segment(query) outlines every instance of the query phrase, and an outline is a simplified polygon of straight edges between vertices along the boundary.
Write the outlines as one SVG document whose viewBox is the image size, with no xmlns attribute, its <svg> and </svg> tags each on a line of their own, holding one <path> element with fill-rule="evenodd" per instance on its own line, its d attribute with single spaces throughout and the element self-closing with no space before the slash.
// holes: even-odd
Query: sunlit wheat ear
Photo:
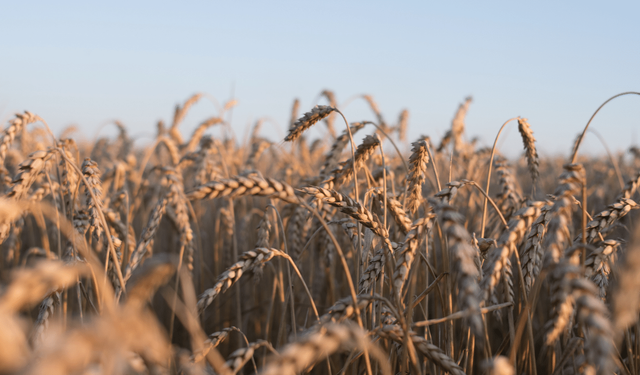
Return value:
<svg viewBox="0 0 640 375">
<path fill-rule="evenodd" d="M 307 209 L 303 206 L 297 206 L 289 218 L 287 226 L 288 250 L 295 260 L 297 260 L 303 248 L 307 232 L 310 226 L 310 215 Z"/>
<path fill-rule="evenodd" d="M 293 103 L 292 106 L 290 118 L 289 123 L 289 128 L 292 128 L 294 123 L 295 123 L 298 118 L 298 114 L 300 105 L 300 102 L 298 98 L 296 98 Z"/>
<path fill-rule="evenodd" d="M 485 369 L 487 375 L 515 375 L 516 373 L 515 369 L 511 364 L 508 358 L 502 356 L 498 356 L 493 358 L 486 361 L 483 366 Z"/>
<path fill-rule="evenodd" d="M 498 176 L 498 183 L 501 189 L 501 190 L 497 195 L 497 203 L 501 211 L 508 221 L 511 215 L 521 207 L 522 199 L 517 183 L 509 167 L 507 160 L 498 156 L 494 163 L 496 168 L 496 172 Z"/>
<path fill-rule="evenodd" d="M 86 179 L 89 185 L 85 187 L 85 194 L 86 204 L 91 218 L 90 223 L 90 229 L 96 239 L 99 239 L 103 230 L 99 217 L 99 211 L 103 211 L 102 190 L 102 183 L 100 179 L 100 171 L 96 162 L 88 158 L 86 158 L 83 163 L 81 168 L 84 176 Z M 90 189 L 97 200 L 95 202 L 89 191 Z"/>
<path fill-rule="evenodd" d="M 198 200 L 220 198 L 224 197 L 231 198 L 253 195 L 278 198 L 291 203 L 298 203 L 299 201 L 292 187 L 287 184 L 268 177 L 265 180 L 257 176 L 235 176 L 231 178 L 213 181 L 197 187 L 193 190 L 186 193 L 189 200 Z"/>
<path fill-rule="evenodd" d="M 618 195 L 617 200 L 619 200 L 622 198 L 632 198 L 635 193 L 640 185 L 640 172 L 636 172 L 635 175 L 626 182 L 624 187 L 620 194 Z"/>
<path fill-rule="evenodd" d="M 206 130 L 211 127 L 219 124 L 224 123 L 222 119 L 218 117 L 212 117 L 202 122 L 194 131 L 186 146 L 184 147 L 183 151 L 188 152 L 194 150 L 201 140 Z"/>
<path fill-rule="evenodd" d="M 328 106 L 315 106 L 311 111 L 306 113 L 300 118 L 295 122 L 289 130 L 289 134 L 285 137 L 284 141 L 288 142 L 290 141 L 294 141 L 299 138 L 301 134 L 313 125 L 319 121 L 327 117 L 332 112 L 336 110 L 335 108 Z"/>
<path fill-rule="evenodd" d="M 458 290 L 458 308 L 468 313 L 467 323 L 474 334 L 481 335 L 483 331 L 483 325 L 480 313 L 480 308 L 481 292 L 478 284 L 479 272 L 475 265 L 474 258 L 478 255 L 471 245 L 471 237 L 462 224 L 464 220 L 463 216 L 456 211 L 453 207 L 445 204 L 441 204 L 436 207 L 436 214 L 437 214 L 448 240 L 449 251 L 451 254 L 452 268 L 456 274 L 455 279 Z"/>
<path fill-rule="evenodd" d="M 459 151 L 462 147 L 463 144 L 462 135 L 465 129 L 465 119 L 469 106 L 472 101 L 472 97 L 467 97 L 464 102 L 460 104 L 458 109 L 452 121 L 451 128 L 445 135 L 441 141 L 441 143 L 438 148 L 438 152 L 442 152 L 448 145 L 452 140 L 454 143 L 454 151 Z"/>
<path fill-rule="evenodd" d="M 610 205 L 604 210 L 594 216 L 592 221 L 587 224 L 587 242 L 592 243 L 597 238 L 599 234 L 604 232 L 632 210 L 640 208 L 640 207 L 634 200 L 627 198 L 620 198 L 617 202 Z M 579 242 L 582 238 L 582 234 L 579 234 L 575 242 Z"/>
<path fill-rule="evenodd" d="M 608 285 L 609 287 L 609 279 L 611 272 L 611 268 L 615 263 L 617 255 L 617 252 L 620 246 L 620 241 L 608 239 L 596 245 L 599 246 L 587 256 L 585 263 L 585 276 L 591 280 L 599 289 L 599 296 L 604 301 L 606 300 Z"/>
<path fill-rule="evenodd" d="M 26 307 L 30 307 L 42 301 L 46 295 L 56 290 L 65 288 L 70 285 L 76 282 L 77 278 L 85 274 L 87 270 L 82 264 L 70 265 L 66 265 L 58 261 L 41 261 L 32 268 L 24 269 L 15 272 L 12 276 L 12 281 L 5 289 L 2 295 L 0 295 L 0 313 L 15 313 Z"/>
<path fill-rule="evenodd" d="M 638 320 L 638 315 L 640 309 L 640 274 L 638 271 L 640 268 L 640 230 L 636 224 L 633 233 L 633 237 L 628 247 L 624 256 L 618 263 L 615 269 L 615 273 L 617 278 L 617 286 L 613 291 L 613 299 L 612 306 L 614 326 L 619 333 Z"/>
<path fill-rule="evenodd" d="M 434 195 L 435 198 L 439 199 L 440 203 L 445 204 L 450 204 L 457 194 L 458 190 L 470 182 L 467 180 L 462 180 L 460 181 L 452 181 L 446 184 L 446 187 L 439 192 Z"/>
<path fill-rule="evenodd" d="M 183 140 L 181 135 L 178 129 L 178 126 L 182 121 L 186 115 L 189 109 L 205 95 L 200 93 L 196 93 L 187 100 L 181 108 L 179 105 L 176 106 L 173 121 L 171 126 L 169 130 L 169 134 L 174 141 L 178 144 L 182 144 Z"/>
<path fill-rule="evenodd" d="M 318 362 L 336 352 L 341 351 L 367 350 L 379 360 L 385 374 L 389 372 L 388 363 L 380 351 L 378 347 L 374 346 L 367 337 L 365 331 L 352 324 L 328 324 L 312 330 L 301 336 L 298 336 L 298 340 L 286 346 L 279 351 L 280 355 L 272 359 L 262 371 L 261 375 L 292 375 L 302 373 Z"/>
<path fill-rule="evenodd" d="M 245 164 L 245 170 L 251 170 L 255 169 L 258 160 L 263 152 L 270 146 L 271 146 L 271 142 L 261 138 L 256 138 L 252 143 L 251 148 L 251 152 L 249 155 Z"/>
<path fill-rule="evenodd" d="M 529 124 L 525 118 L 518 118 L 518 125 L 519 131 L 521 135 L 526 153 L 527 162 L 529 170 L 532 180 L 532 185 L 535 185 L 539 175 L 539 160 L 538 155 L 535 144 L 535 139 L 532 131 Z"/>
<path fill-rule="evenodd" d="M 60 168 L 61 184 L 60 182 L 66 213 L 68 218 L 73 217 L 72 206 L 72 195 L 75 191 L 75 187 L 78 182 L 78 176 L 74 168 L 68 166 L 66 160 L 61 159 L 59 164 Z M 76 160 L 71 149 L 77 149 L 77 146 L 72 139 L 62 139 L 59 144 L 62 151 L 71 162 L 75 164 Z"/>
<path fill-rule="evenodd" d="M 336 100 L 335 95 L 332 91 L 328 90 L 324 90 L 320 95 L 326 97 L 331 107 L 337 108 L 338 105 Z M 334 126 L 333 126 L 335 118 L 335 114 L 330 114 L 325 120 L 326 125 L 329 132 L 332 138 L 336 137 Z"/>
<path fill-rule="evenodd" d="M 224 292 L 230 288 L 246 271 L 251 271 L 277 256 L 287 256 L 282 251 L 271 248 L 258 248 L 244 253 L 239 261 L 235 263 L 219 276 L 215 285 L 211 288 L 206 290 L 200 297 L 198 304 L 198 308 L 201 313 L 208 307 L 219 294 Z"/>
<path fill-rule="evenodd" d="M 501 275 L 501 271 L 505 264 L 524 237 L 527 230 L 531 227 L 532 223 L 540 214 L 541 209 L 544 205 L 544 202 L 530 202 L 529 205 L 521 209 L 514 214 L 509 222 L 509 229 L 504 232 L 497 241 L 496 247 L 490 249 L 485 262 L 484 275 L 482 282 L 482 288 L 485 294 L 485 300 L 489 296 L 498 285 Z"/>
<path fill-rule="evenodd" d="M 269 243 L 270 233 L 272 226 L 270 219 L 269 220 L 268 210 L 265 210 L 258 225 L 258 233 L 257 237 L 258 237 L 256 244 L 256 248 L 268 248 L 270 247 Z"/>
<path fill-rule="evenodd" d="M 614 374 L 615 366 L 614 358 L 618 355 L 614 343 L 614 332 L 613 327 L 609 319 L 609 311 L 604 303 L 594 295 L 596 293 L 595 286 L 590 282 L 584 279 L 576 279 L 574 289 L 582 292 L 576 301 L 577 317 L 578 322 L 586 332 L 585 343 L 585 363 L 591 368 L 586 370 L 585 373 Z"/>
<path fill-rule="evenodd" d="M 346 129 L 336 139 L 332 145 L 330 151 L 326 156 L 325 161 L 321 169 L 320 175 L 324 176 L 335 169 L 338 165 L 343 149 L 348 145 L 350 140 L 349 135 Z M 354 134 L 365 126 L 365 123 L 361 122 L 356 123 L 352 123 L 350 126 L 350 130 L 352 135 Z"/>
<path fill-rule="evenodd" d="M 363 95 L 362 97 L 369 105 L 371 109 L 374 113 L 376 117 L 378 124 L 383 130 L 387 130 L 387 125 L 382 116 L 382 114 L 377 104 L 371 95 Z"/>
<path fill-rule="evenodd" d="M 429 232 L 434 224 L 435 214 L 430 213 L 414 222 L 411 229 L 407 234 L 403 243 L 402 244 L 396 257 L 396 267 L 393 276 L 394 290 L 400 297 L 402 294 L 402 290 L 406 282 L 421 240 L 424 234 Z"/>
<path fill-rule="evenodd" d="M 551 210 L 552 206 L 551 202 L 547 201 L 541 208 L 540 213 L 532 224 L 526 237 L 521 252 L 521 264 L 526 291 L 529 293 L 540 271 L 542 264 L 542 258 L 544 254 L 543 243 L 543 239 L 552 216 Z"/>
<path fill-rule="evenodd" d="M 221 343 L 227 339 L 230 333 L 234 331 L 241 332 L 237 327 L 231 326 L 232 327 L 225 328 L 220 331 L 215 332 L 209 335 L 209 338 L 204 342 L 203 349 L 201 352 L 194 353 L 192 357 L 192 361 L 196 363 L 202 361 L 210 350 L 217 347 Z"/>
<path fill-rule="evenodd" d="M 262 340 L 258 340 L 255 342 L 251 343 L 246 347 L 238 349 L 231 353 L 227 359 L 226 364 L 229 368 L 233 375 L 234 374 L 241 370 L 244 365 L 250 360 L 257 349 L 261 347 L 268 347 L 275 351 L 269 342 Z"/>
<path fill-rule="evenodd" d="M 163 183 L 169 189 L 167 205 L 177 228 L 180 235 L 180 246 L 184 248 L 185 256 L 186 260 L 185 264 L 189 270 L 193 270 L 193 252 L 194 248 L 193 241 L 193 232 L 189 218 L 189 213 L 188 202 L 184 194 L 184 189 L 182 177 L 174 168 L 163 168 Z"/>
<path fill-rule="evenodd" d="M 407 201 L 407 207 L 410 212 L 415 213 L 418 209 L 423 198 L 422 195 L 422 186 L 426 179 L 425 175 L 429 158 L 427 150 L 427 145 L 424 140 L 420 140 L 412 143 L 412 153 L 409 159 L 410 167 L 406 180 L 408 190 Z"/>
<path fill-rule="evenodd" d="M 41 342 L 46 331 L 49 326 L 50 320 L 61 302 L 61 294 L 59 291 L 55 291 L 44 299 L 40 305 L 38 316 L 34 325 L 31 341 L 33 345 L 37 345 Z"/>
<path fill-rule="evenodd" d="M 412 222 L 411 220 L 403 208 L 402 203 L 396 199 L 390 196 L 387 196 L 387 209 L 389 213 L 393 218 L 402 233 L 406 235 L 410 231 L 412 227 Z M 378 199 L 382 202 L 384 201 L 383 191 L 380 191 L 378 195 Z"/>
<path fill-rule="evenodd" d="M 547 345 L 553 345 L 565 330 L 574 311 L 575 298 L 570 281 L 580 276 L 580 271 L 579 267 L 564 262 L 555 265 L 553 270 L 549 278 L 552 310 L 551 319 L 547 324 L 548 328 L 545 340 Z"/>
<path fill-rule="evenodd" d="M 398 137 L 400 141 L 405 141 L 406 139 L 406 135 L 408 126 L 409 116 L 409 112 L 406 108 L 400 113 L 397 126 Z"/>
<path fill-rule="evenodd" d="M 125 281 L 127 281 L 131 275 L 131 274 L 140 264 L 147 253 L 148 249 L 152 246 L 152 242 L 166 209 L 169 198 L 165 193 L 158 201 L 154 207 L 144 228 L 134 251 L 131 255 L 124 274 Z"/>
<path fill-rule="evenodd" d="M 352 297 L 346 297 L 337 301 L 334 305 L 329 308 L 325 314 L 320 317 L 319 322 L 323 324 L 332 323 L 339 323 L 352 318 L 355 316 L 355 310 Z M 372 303 L 374 302 L 375 298 L 370 295 L 362 294 L 357 296 L 358 306 L 358 310 L 362 312 Z"/>
<path fill-rule="evenodd" d="M 354 176 L 355 170 L 364 167 L 365 163 L 374 152 L 377 147 L 381 145 L 380 140 L 376 135 L 371 136 L 367 135 L 362 142 L 357 148 L 355 152 L 355 159 L 350 159 L 341 164 L 340 168 L 332 171 L 334 179 L 336 185 L 342 185 Z"/>
<path fill-rule="evenodd" d="M 465 373 L 459 365 L 441 349 L 427 341 L 425 338 L 418 335 L 414 332 L 410 332 L 409 335 L 416 350 L 441 369 L 451 374 L 458 375 L 465 375 Z M 382 325 L 373 332 L 381 337 L 390 339 L 401 345 L 404 343 L 404 333 L 399 325 Z"/>
<path fill-rule="evenodd" d="M 26 125 L 38 121 L 38 116 L 25 110 L 24 114 L 16 114 L 14 119 L 10 120 L 8 127 L 4 130 L 0 136 L 0 164 L 3 164 L 6 156 L 7 151 L 13 142 L 16 136 L 20 134 Z"/>
<path fill-rule="evenodd" d="M 33 153 L 24 161 L 18 167 L 19 172 L 14 178 L 12 187 L 7 194 L 7 197 L 17 199 L 21 199 L 25 197 L 31 186 L 36 180 L 39 174 L 45 169 L 47 160 L 51 157 L 51 152 L 42 150 Z"/>
<path fill-rule="evenodd" d="M 571 245 L 571 235 L 570 231 L 572 220 L 571 214 L 574 196 L 580 192 L 582 185 L 584 169 L 580 164 L 568 164 L 563 167 L 564 171 L 560 177 L 560 184 L 556 190 L 555 195 L 557 197 L 550 211 L 552 218 L 549 224 L 543 247 L 546 251 L 543 261 L 545 267 L 551 264 L 558 263 L 563 254 L 565 249 Z"/>
</svg>

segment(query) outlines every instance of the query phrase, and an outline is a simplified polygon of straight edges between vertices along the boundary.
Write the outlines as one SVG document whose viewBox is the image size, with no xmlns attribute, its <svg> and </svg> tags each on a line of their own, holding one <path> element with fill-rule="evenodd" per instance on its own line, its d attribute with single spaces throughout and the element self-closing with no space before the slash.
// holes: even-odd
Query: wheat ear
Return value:
<svg viewBox="0 0 640 375">
<path fill-rule="evenodd" d="M 429 158 L 427 150 L 427 145 L 424 140 L 420 140 L 412 143 L 412 153 L 409 159 L 410 167 L 406 180 L 408 192 L 407 197 L 407 207 L 410 212 L 415 213 L 418 209 L 423 198 L 422 195 L 422 186 L 426 180 L 425 175 Z"/>
<path fill-rule="evenodd" d="M 315 106 L 311 111 L 306 113 L 293 124 L 289 130 L 289 134 L 285 137 L 284 141 L 287 142 L 294 141 L 300 137 L 302 133 L 315 124 L 319 121 L 327 117 L 331 112 L 335 111 L 335 108 L 330 106 Z"/>
<path fill-rule="evenodd" d="M 535 144 L 535 139 L 533 133 L 529 124 L 526 118 L 518 118 L 518 128 L 522 138 L 524 147 L 526 154 L 527 162 L 529 170 L 532 180 L 532 185 L 535 185 L 539 175 L 539 159 Z"/>
<path fill-rule="evenodd" d="M 191 200 L 198 200 L 219 198 L 223 197 L 232 198 L 236 198 L 249 195 L 255 195 L 276 198 L 292 203 L 298 203 L 299 201 L 292 187 L 287 184 L 268 177 L 265 180 L 257 176 L 235 176 L 231 178 L 216 180 L 197 187 L 193 190 L 187 193 L 187 198 Z"/>
</svg>

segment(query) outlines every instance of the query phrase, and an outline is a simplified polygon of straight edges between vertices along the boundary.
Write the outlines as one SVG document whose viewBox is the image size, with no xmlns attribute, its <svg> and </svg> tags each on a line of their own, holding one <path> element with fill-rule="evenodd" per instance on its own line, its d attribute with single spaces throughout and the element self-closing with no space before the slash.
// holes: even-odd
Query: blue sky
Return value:
<svg viewBox="0 0 640 375">
<path fill-rule="evenodd" d="M 287 122 L 293 98 L 300 97 L 302 110 L 310 110 L 322 89 L 333 89 L 341 103 L 356 94 L 373 94 L 388 122 L 395 121 L 402 108 L 410 109 L 410 139 L 425 134 L 437 139 L 447 130 L 458 105 L 468 95 L 475 97 L 467 118 L 468 137 L 479 135 L 483 143 L 490 145 L 502 122 L 514 116 L 528 117 L 542 153 L 567 155 L 574 138 L 598 106 L 609 97 L 624 91 L 640 91 L 640 2 L 475 2 L 281 1 L 81 2 L 35 2 L 23 1 L 0 4 L 0 120 L 6 121 L 15 112 L 27 109 L 43 116 L 56 132 L 73 123 L 90 139 L 107 120 L 120 119 L 139 136 L 152 136 L 158 119 L 170 120 L 174 106 L 196 92 L 206 92 L 224 103 L 233 91 L 240 104 L 234 109 L 232 125 L 240 137 L 257 118 L 268 117 L 281 126 L 279 132 L 267 126 L 263 135 L 279 141 Z M 640 96 L 615 99 L 598 115 L 592 126 L 603 135 L 611 148 L 621 150 L 640 142 Z M 189 134 L 199 121 L 216 113 L 215 105 L 205 99 L 194 108 L 183 125 L 183 133 Z M 374 118 L 363 101 L 354 101 L 343 110 L 350 122 Z M 514 126 L 501 145 L 501 150 L 512 156 L 518 155 L 522 146 Z M 593 135 L 584 146 L 598 153 L 604 151 Z"/>
</svg>

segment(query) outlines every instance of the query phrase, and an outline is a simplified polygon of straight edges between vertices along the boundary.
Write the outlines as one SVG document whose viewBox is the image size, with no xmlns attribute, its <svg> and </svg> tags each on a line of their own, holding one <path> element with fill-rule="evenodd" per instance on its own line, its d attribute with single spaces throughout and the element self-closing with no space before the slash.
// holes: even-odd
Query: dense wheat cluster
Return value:
<svg viewBox="0 0 640 375">
<path fill-rule="evenodd" d="M 125 126 L 116 121 L 118 137 L 98 139 L 95 143 L 73 141 L 71 129 L 55 137 L 43 119 L 29 111 L 11 118 L 0 136 L 0 374 L 351 374 L 636 374 L 640 372 L 640 230 L 635 210 L 640 173 L 640 153 L 619 153 L 607 159 L 591 157 L 568 139 L 566 152 L 583 151 L 571 160 L 539 158 L 534 137 L 536 127 L 523 118 L 510 119 L 504 126 L 517 126 L 525 149 L 520 158 L 508 160 L 495 148 L 479 148 L 464 129 L 471 98 L 461 103 L 444 138 L 424 136 L 408 141 L 409 111 L 401 111 L 396 122 L 387 122 L 371 95 L 361 97 L 371 108 L 371 118 L 347 124 L 348 110 L 339 110 L 334 93 L 324 90 L 320 96 L 329 103 L 299 116 L 296 99 L 286 139 L 262 139 L 259 120 L 245 142 L 230 136 L 212 137 L 211 127 L 224 127 L 235 101 L 228 102 L 220 113 L 202 121 L 190 137 L 182 135 L 180 124 L 203 96 L 198 93 L 177 107 L 170 127 L 159 124 L 155 141 L 146 147 L 135 145 Z M 325 138 L 308 139 L 310 127 L 318 127 Z"/>
</svg>

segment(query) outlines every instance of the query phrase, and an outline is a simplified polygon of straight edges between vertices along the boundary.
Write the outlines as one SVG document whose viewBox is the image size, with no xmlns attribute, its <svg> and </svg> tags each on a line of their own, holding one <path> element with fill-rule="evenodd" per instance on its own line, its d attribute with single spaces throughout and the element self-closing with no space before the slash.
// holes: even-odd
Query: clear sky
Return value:
<svg viewBox="0 0 640 375">
<path fill-rule="evenodd" d="M 138 135 L 152 135 L 158 119 L 170 120 L 174 106 L 196 92 L 205 92 L 225 103 L 233 91 L 240 104 L 234 109 L 232 123 L 240 137 L 254 120 L 267 116 L 280 125 L 280 131 L 266 125 L 265 135 L 279 141 L 287 123 L 293 98 L 301 99 L 301 110 L 311 109 L 323 88 L 334 90 L 340 103 L 357 94 L 372 94 L 388 122 L 394 122 L 402 108 L 410 109 L 410 139 L 425 133 L 438 140 L 446 131 L 459 103 L 468 95 L 475 97 L 466 119 L 468 137 L 479 135 L 483 144 L 490 145 L 503 121 L 515 116 L 528 117 L 542 153 L 567 155 L 576 134 L 582 129 L 593 112 L 606 98 L 624 91 L 640 91 L 640 2 L 580 2 L 362 1 L 170 1 L 75 1 L 3 1 L 0 5 L 0 118 L 4 123 L 17 111 L 28 109 L 44 117 L 56 132 L 73 123 L 90 139 L 107 120 L 120 119 Z M 620 150 L 640 142 L 640 96 L 615 99 L 596 118 L 592 126 L 603 135 L 611 148 Z M 183 125 L 183 133 L 187 136 L 200 120 L 217 113 L 212 101 L 198 103 Z M 363 101 L 355 101 L 343 110 L 351 122 L 374 118 Z M 514 126 L 500 148 L 509 155 L 518 155 L 522 146 Z M 592 135 L 584 148 L 602 153 L 602 148 Z"/>
</svg>

